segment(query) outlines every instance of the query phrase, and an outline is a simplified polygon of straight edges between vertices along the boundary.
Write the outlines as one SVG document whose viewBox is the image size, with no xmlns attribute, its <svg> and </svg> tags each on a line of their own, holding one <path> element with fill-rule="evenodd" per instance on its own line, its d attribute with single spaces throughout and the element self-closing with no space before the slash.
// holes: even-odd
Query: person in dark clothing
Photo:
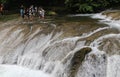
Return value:
<svg viewBox="0 0 120 77">
<path fill-rule="evenodd" d="M 26 8 L 25 11 L 25 15 L 27 18 L 28 20 L 30 17 L 29 12 L 29 8 Z"/>
</svg>

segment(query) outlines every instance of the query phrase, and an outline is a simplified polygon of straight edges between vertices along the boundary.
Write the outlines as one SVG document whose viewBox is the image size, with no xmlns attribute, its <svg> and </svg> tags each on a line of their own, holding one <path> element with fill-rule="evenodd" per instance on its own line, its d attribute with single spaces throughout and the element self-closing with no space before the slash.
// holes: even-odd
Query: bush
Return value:
<svg viewBox="0 0 120 77">
<path fill-rule="evenodd" d="M 100 12 L 98 11 L 104 10 L 110 7 L 117 6 L 119 6 L 120 0 L 66 0 L 65 3 L 67 8 L 71 10 L 72 11 L 85 13 L 88 12 Z"/>
</svg>

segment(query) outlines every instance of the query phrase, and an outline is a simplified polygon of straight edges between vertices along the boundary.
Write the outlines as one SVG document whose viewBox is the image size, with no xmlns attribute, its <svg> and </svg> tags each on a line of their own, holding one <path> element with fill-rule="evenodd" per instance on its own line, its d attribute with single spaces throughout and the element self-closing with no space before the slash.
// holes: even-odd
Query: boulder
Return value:
<svg viewBox="0 0 120 77">
<path fill-rule="evenodd" d="M 71 61 L 70 70 L 70 72 L 69 77 L 75 77 L 75 76 L 78 71 L 80 66 L 85 58 L 86 55 L 90 52 L 91 52 L 92 49 L 90 47 L 87 47 L 83 48 L 77 51 L 74 55 Z"/>
<path fill-rule="evenodd" d="M 112 10 L 114 11 L 110 10 L 112 11 L 106 11 L 101 14 L 108 16 L 106 17 L 110 17 L 114 20 L 120 20 L 120 10 L 114 10 L 116 11 Z"/>
</svg>

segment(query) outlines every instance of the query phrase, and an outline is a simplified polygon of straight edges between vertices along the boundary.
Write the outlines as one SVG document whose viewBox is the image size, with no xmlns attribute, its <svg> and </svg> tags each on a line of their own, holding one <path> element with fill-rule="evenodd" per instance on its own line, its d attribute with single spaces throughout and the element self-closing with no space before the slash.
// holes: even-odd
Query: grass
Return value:
<svg viewBox="0 0 120 77">
<path fill-rule="evenodd" d="M 14 19 L 18 18 L 20 16 L 17 14 L 13 14 L 9 15 L 0 15 L 0 22 L 4 22 Z"/>
</svg>

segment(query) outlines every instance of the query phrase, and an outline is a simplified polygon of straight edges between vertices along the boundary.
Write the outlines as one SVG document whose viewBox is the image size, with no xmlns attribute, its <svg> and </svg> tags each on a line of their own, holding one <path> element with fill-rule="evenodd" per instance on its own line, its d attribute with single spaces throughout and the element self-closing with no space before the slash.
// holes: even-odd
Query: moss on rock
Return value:
<svg viewBox="0 0 120 77">
<path fill-rule="evenodd" d="M 74 55 L 71 61 L 70 72 L 70 73 L 69 77 L 75 77 L 76 73 L 77 73 L 79 68 L 83 61 L 87 53 L 88 55 L 89 51 L 90 53 L 92 49 L 88 47 L 84 47 L 86 48 L 83 48 L 77 51 Z"/>
<path fill-rule="evenodd" d="M 54 16 L 58 14 L 54 11 L 49 11 L 48 10 L 47 15 L 52 16 Z"/>
</svg>

